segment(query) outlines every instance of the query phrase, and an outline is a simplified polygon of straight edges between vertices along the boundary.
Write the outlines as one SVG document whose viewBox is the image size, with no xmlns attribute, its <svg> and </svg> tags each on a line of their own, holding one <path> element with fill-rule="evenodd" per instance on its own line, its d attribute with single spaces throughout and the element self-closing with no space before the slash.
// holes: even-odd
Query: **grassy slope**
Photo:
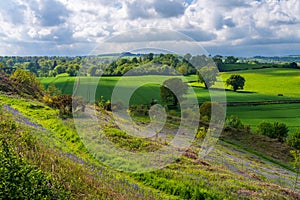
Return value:
<svg viewBox="0 0 300 200">
<path fill-rule="evenodd" d="M 217 199 L 261 198 L 270 199 L 286 198 L 295 199 L 299 196 L 284 187 L 291 188 L 294 175 L 293 173 L 271 163 L 246 151 L 234 149 L 236 147 L 229 145 L 217 145 L 214 151 L 204 159 L 198 158 L 193 152 L 198 149 L 197 143 L 192 151 L 166 168 L 155 172 L 139 174 L 127 174 L 142 184 L 154 188 L 164 194 L 159 198 L 170 198 L 166 195 L 174 195 L 181 199 L 198 199 L 203 197 Z M 102 194 L 100 190 L 107 191 L 103 194 L 110 195 L 109 198 L 135 199 L 140 196 L 129 196 L 135 194 L 142 195 L 141 190 L 136 189 L 130 184 L 128 185 L 118 180 L 129 177 L 104 168 L 89 156 L 81 145 L 81 142 L 77 140 L 71 141 L 76 137 L 72 126 L 72 122 L 64 122 L 56 117 L 55 111 L 39 103 L 31 101 L 0 96 L 2 103 L 8 104 L 12 107 L 17 109 L 26 116 L 31 118 L 35 122 L 39 123 L 51 132 L 44 133 L 49 135 L 41 138 L 44 142 L 48 141 L 55 147 L 62 147 L 63 154 L 56 154 L 58 162 L 55 166 L 55 173 L 61 181 L 66 181 L 66 186 L 70 187 L 71 191 L 76 191 L 82 197 L 91 197 Z M 74 163 L 73 161 L 81 158 L 87 162 L 96 164 L 100 169 L 103 177 L 95 177 L 90 185 L 86 185 L 89 181 L 88 177 L 94 174 L 88 170 L 87 166 Z M 120 145 L 134 142 L 129 137 L 125 137 L 121 134 L 111 134 L 111 139 Z M 51 172 L 51 165 L 46 162 L 43 166 L 45 170 Z M 110 133 L 115 133 L 119 131 L 114 128 L 107 127 Z M 43 149 L 43 156 L 48 155 L 47 149 Z M 93 191 L 98 183 L 100 185 L 97 191 Z M 52 136 L 52 140 L 47 140 L 48 136 Z M 239 165 L 241 161 L 248 164 Z M 143 193 L 145 198 L 151 196 Z M 122 197 L 118 195 L 125 194 L 129 195 Z M 56 127 L 51 127 L 54 122 Z M 265 173 L 260 173 L 263 168 Z M 60 155 L 72 155 L 67 157 Z M 59 177 L 64 174 L 67 177 Z M 102 195 L 98 197 L 105 199 Z M 68 173 L 65 173 L 67 168 Z M 50 157 L 49 160 L 54 159 Z"/>
<path fill-rule="evenodd" d="M 1 105 L 8 105 L 6 112 L 14 114 L 15 120 L 22 123 L 20 125 L 31 129 L 34 137 L 38 138 L 37 144 L 40 148 L 31 154 L 35 155 L 29 158 L 32 164 L 41 168 L 44 172 L 53 176 L 56 181 L 61 184 L 66 191 L 70 194 L 70 198 L 75 199 L 85 198 L 90 199 L 97 197 L 101 199 L 156 199 L 167 198 L 167 196 L 154 193 L 143 186 L 138 186 L 131 178 L 126 175 L 118 173 L 105 167 L 95 159 L 88 153 L 74 129 L 72 120 L 63 120 L 57 117 L 58 111 L 52 109 L 38 102 L 19 98 L 19 97 L 0 95 L 0 99 Z"/>
<path fill-rule="evenodd" d="M 299 81 L 300 79 L 300 70 L 292 69 L 282 69 L 273 68 L 269 69 L 249 70 L 243 71 L 222 73 L 223 82 L 232 74 L 238 73 L 245 77 L 246 81 L 244 90 L 237 93 L 229 91 L 226 93 L 228 102 L 276 100 L 281 100 L 300 99 L 300 92 L 298 89 L 300 85 Z M 153 97 L 159 100 L 159 85 L 151 84 L 154 80 L 158 80 L 162 82 L 169 77 L 163 76 L 142 76 L 136 77 L 123 77 L 119 87 L 126 89 L 127 88 L 132 88 L 138 84 L 146 83 L 149 84 L 137 93 L 135 97 L 145 97 L 138 100 L 140 98 L 134 98 L 133 103 L 148 103 Z M 56 78 L 41 78 L 42 83 L 47 86 L 49 83 L 54 82 L 56 86 L 60 88 L 64 93 L 73 94 L 73 87 L 76 77 L 58 77 Z M 101 77 L 97 91 L 96 99 L 100 99 L 100 96 L 104 96 L 108 99 L 111 95 L 112 91 L 116 84 L 121 78 L 119 77 Z M 98 77 L 90 77 L 86 78 L 82 77 L 79 82 L 87 88 L 93 84 L 97 84 L 99 79 Z M 203 89 L 203 85 L 200 84 L 198 89 L 196 86 L 195 90 L 201 102 L 202 101 L 209 98 L 209 93 Z M 185 78 L 189 81 L 195 81 L 197 76 L 190 76 Z M 221 79 L 219 82 L 212 88 L 217 88 L 221 87 Z M 283 97 L 278 97 L 277 94 L 283 94 Z M 198 84 L 195 83 L 191 85 L 197 86 Z M 93 97 L 91 93 L 90 95 L 91 99 Z M 87 96 L 87 94 L 83 94 L 83 96 Z M 85 92 L 89 92 L 86 89 Z"/>
<path fill-rule="evenodd" d="M 231 74 L 240 74 L 245 77 L 246 81 L 245 90 L 237 92 L 227 91 L 226 94 L 228 102 L 250 102 L 271 101 L 275 101 L 300 99 L 300 70 L 294 69 L 272 68 L 268 69 L 250 70 L 222 73 L 222 78 L 224 82 Z M 228 107 L 227 115 L 236 115 L 241 118 L 244 123 L 250 125 L 254 128 L 260 122 L 264 120 L 271 121 L 278 121 L 286 123 L 292 132 L 300 128 L 300 118 L 297 112 L 300 106 L 299 104 L 287 105 L 282 104 L 280 105 L 242 106 L 234 107 Z M 153 98 L 160 100 L 160 93 L 158 85 L 153 84 L 147 84 L 137 90 L 131 98 L 131 104 L 149 104 Z M 120 79 L 120 77 L 102 77 L 97 91 L 96 99 L 99 100 L 101 95 L 107 99 L 110 97 L 115 85 Z M 72 94 L 75 77 L 61 77 L 59 78 L 42 78 L 41 80 L 44 85 L 48 85 L 49 83 L 53 82 L 66 93 Z M 140 77 L 128 77 L 122 78 L 126 81 L 119 85 L 124 89 L 124 96 L 126 93 L 126 88 L 132 88 L 138 83 L 143 81 L 149 83 L 153 80 L 158 80 L 163 81 L 168 77 L 162 76 L 144 76 Z M 194 86 L 194 90 L 199 101 L 202 102 L 210 100 L 210 95 L 208 91 L 203 89 L 203 85 L 195 83 L 190 84 Z M 99 78 L 95 77 L 89 78 L 81 78 L 81 82 L 85 88 L 83 89 L 84 93 L 82 95 L 92 100 L 93 95 L 89 93 L 88 87 L 93 83 L 97 84 Z M 187 81 L 196 81 L 196 76 L 186 76 Z M 215 95 L 221 95 L 219 91 L 212 90 Z M 213 87 L 215 88 L 220 87 L 220 81 Z M 282 94 L 285 96 L 278 96 L 278 94 Z M 87 82 L 87 80 L 91 80 L 91 82 Z"/>
</svg>

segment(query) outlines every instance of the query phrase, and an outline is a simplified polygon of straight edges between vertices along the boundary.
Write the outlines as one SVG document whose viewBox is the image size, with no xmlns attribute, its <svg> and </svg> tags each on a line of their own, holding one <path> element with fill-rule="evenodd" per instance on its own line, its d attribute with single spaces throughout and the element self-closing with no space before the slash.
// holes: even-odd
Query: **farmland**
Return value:
<svg viewBox="0 0 300 200">
<path fill-rule="evenodd" d="M 278 121 L 286 123 L 292 132 L 300 127 L 299 108 L 300 104 L 284 104 L 285 101 L 296 100 L 300 100 L 300 70 L 294 69 L 269 68 L 267 69 L 246 70 L 235 72 L 227 72 L 221 73 L 221 79 L 212 87 L 211 92 L 217 96 L 223 94 L 217 90 L 230 75 L 238 73 L 245 77 L 246 81 L 245 88 L 237 92 L 231 91 L 229 87 L 226 87 L 226 97 L 228 103 L 237 103 L 242 102 L 247 104 L 243 106 L 228 106 L 227 116 L 233 115 L 237 116 L 246 124 L 248 124 L 255 129 L 256 125 L 262 121 Z M 122 87 L 125 89 L 133 88 L 138 84 L 143 85 L 136 90 L 131 99 L 131 104 L 149 104 L 152 99 L 157 99 L 160 103 L 160 94 L 159 85 L 151 83 L 155 80 L 162 82 L 170 77 L 166 76 L 130 76 L 128 77 L 80 77 L 80 84 L 83 85 L 84 91 L 81 95 L 93 100 L 99 101 L 102 95 L 105 99 L 110 99 L 113 90 L 116 84 L 122 79 L 122 83 L 117 87 Z M 65 93 L 72 94 L 74 84 L 76 77 L 52 77 L 50 78 L 41 78 L 41 82 L 47 87 L 52 82 Z M 210 95 L 208 91 L 204 89 L 203 85 L 196 82 L 197 78 L 194 74 L 185 78 L 193 88 L 200 103 L 210 100 Z M 98 84 L 97 92 L 94 98 L 92 94 L 88 94 L 89 86 Z M 277 102 L 282 103 L 275 105 L 267 105 L 251 106 L 253 102 L 268 104 L 271 102 Z M 146 82 L 146 86 L 141 84 Z M 284 96 L 277 96 L 281 94 Z"/>
<path fill-rule="evenodd" d="M 180 114 L 178 107 L 166 103 L 161 94 L 160 84 L 166 80 L 171 80 L 170 76 L 154 75 L 135 76 L 71 77 L 65 73 L 56 77 L 39 78 L 45 88 L 40 85 L 37 77 L 25 71 L 18 69 L 10 76 L 2 72 L 0 82 L 1 92 L 0 97 L 1 129 L 9 136 L 0 139 L 12 145 L 9 151 L 2 144 L 4 152 L 10 153 L 7 161 L 23 167 L 34 165 L 42 171 L 36 173 L 42 182 L 47 177 L 57 188 L 35 184 L 34 188 L 48 188 L 50 192 L 56 192 L 71 199 L 80 199 L 80 197 L 106 199 L 242 199 L 246 198 L 279 199 L 298 199 L 299 186 L 297 182 L 291 152 L 294 148 L 290 143 L 261 134 L 257 134 L 256 125 L 262 121 L 281 122 L 286 123 L 291 133 L 298 129 L 299 120 L 298 107 L 299 95 L 298 86 L 299 72 L 294 69 L 267 69 L 239 71 L 246 79 L 246 88 L 235 93 L 229 87 L 224 90 L 227 98 L 227 116 L 234 115 L 239 118 L 228 117 L 217 143 L 212 145 L 213 138 L 206 139 L 210 129 L 208 114 L 203 116 L 192 131 L 195 135 L 190 139 L 190 146 L 172 145 L 172 143 L 182 144 L 184 137 L 178 137 Z M 122 110 L 122 106 L 108 102 L 115 88 L 121 97 L 128 95 L 130 89 L 137 89 L 130 98 L 130 104 L 135 104 L 126 110 L 133 118 L 142 134 L 149 133 L 143 129 L 152 119 L 148 115 L 151 101 L 155 99 L 166 108 L 167 112 L 165 125 L 158 131 L 146 138 L 134 135 L 129 120 L 116 115 L 111 110 L 113 106 Z M 223 92 L 220 88 L 225 79 L 235 72 L 223 72 L 210 91 L 206 90 L 203 84 L 199 83 L 195 75 L 180 77 L 193 88 L 200 104 L 210 100 L 210 95 L 220 96 Z M 73 91 L 91 103 L 104 99 L 95 105 L 86 103 L 79 97 L 71 98 Z M 193 116 L 194 112 L 182 112 L 183 116 Z M 26 179 L 26 173 L 18 171 L 22 179 Z M 9 173 L 3 183 L 10 184 Z M 4 163 L 1 169 L 7 169 L 11 166 Z M 161 152 L 165 147 L 170 148 L 170 152 Z M 174 80 L 181 82 L 177 86 L 184 85 L 179 78 Z M 22 162 L 23 154 L 28 162 Z M 279 97 L 277 87 L 282 89 Z M 62 90 L 62 94 L 51 83 Z M 25 149 L 20 155 L 18 149 Z M 120 129 L 120 123 L 126 126 Z M 184 129 L 183 136 L 189 129 Z M 169 158 L 175 159 L 164 163 Z M 179 152 L 179 157 L 173 157 Z M 33 137 L 34 141 L 26 138 Z M 191 98 L 190 94 L 184 98 Z M 239 124 L 240 118 L 243 124 Z M 153 156 L 154 151 L 157 156 Z"/>
</svg>

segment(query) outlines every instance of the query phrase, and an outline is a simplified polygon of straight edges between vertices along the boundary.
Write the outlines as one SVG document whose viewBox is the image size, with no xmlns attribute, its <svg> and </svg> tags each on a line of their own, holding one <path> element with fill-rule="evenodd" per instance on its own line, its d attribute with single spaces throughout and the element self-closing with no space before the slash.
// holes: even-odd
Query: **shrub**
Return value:
<svg viewBox="0 0 300 200">
<path fill-rule="evenodd" d="M 288 133 L 289 131 L 287 126 L 285 125 L 287 124 L 275 122 L 273 126 L 274 126 L 274 138 L 276 138 L 279 140 L 277 141 L 283 142 L 285 141 L 288 135 Z"/>
<path fill-rule="evenodd" d="M 46 90 L 47 95 L 54 96 L 58 96 L 62 95 L 62 91 L 53 84 L 55 83 L 50 83 L 48 87 L 47 88 L 47 92 Z"/>
<path fill-rule="evenodd" d="M 42 85 L 38 79 L 36 78 L 35 74 L 19 69 L 17 69 L 11 76 L 10 78 L 17 88 L 22 88 L 20 94 L 18 95 L 24 96 L 28 95 L 33 97 L 34 98 L 42 98 L 44 93 L 44 89 Z"/>
<path fill-rule="evenodd" d="M 129 108 L 130 114 L 134 115 L 147 116 L 149 115 L 149 111 L 150 107 L 149 105 L 131 105 Z"/>
<path fill-rule="evenodd" d="M 207 131 L 205 127 L 200 127 L 198 131 L 197 130 L 196 138 L 199 139 L 204 139 L 206 136 Z"/>
<path fill-rule="evenodd" d="M 287 143 L 289 146 L 294 148 L 300 150 L 300 130 L 297 131 L 293 134 L 288 137 L 287 139 Z"/>
<path fill-rule="evenodd" d="M 226 121 L 226 126 L 231 127 L 237 129 L 243 129 L 245 128 L 241 121 L 238 117 L 234 116 L 231 116 L 227 118 Z"/>
<path fill-rule="evenodd" d="M 200 119 L 203 121 L 209 122 L 211 120 L 216 123 L 217 122 L 221 120 L 222 120 L 223 114 L 224 114 L 224 110 L 223 106 L 216 102 L 212 102 L 206 101 L 208 102 L 204 102 L 200 107 Z M 213 115 L 212 117 L 212 108 L 213 106 L 216 114 L 217 112 L 217 115 Z"/>
<path fill-rule="evenodd" d="M 72 110 L 77 111 L 75 110 L 79 108 L 83 113 L 85 110 L 85 106 L 83 98 L 81 97 L 72 98 L 72 96 L 70 95 L 53 96 L 51 97 L 46 95 L 43 97 L 43 101 L 49 106 L 54 108 L 59 109 L 60 113 L 61 116 L 68 117 L 72 116 Z"/>
<path fill-rule="evenodd" d="M 288 135 L 288 129 L 286 125 L 287 124 L 281 123 L 276 122 L 273 124 L 269 122 L 262 122 L 258 125 L 257 130 L 257 132 L 260 134 L 267 136 L 271 138 L 275 138 L 279 140 L 277 141 L 283 142 L 285 141 Z"/>
</svg>

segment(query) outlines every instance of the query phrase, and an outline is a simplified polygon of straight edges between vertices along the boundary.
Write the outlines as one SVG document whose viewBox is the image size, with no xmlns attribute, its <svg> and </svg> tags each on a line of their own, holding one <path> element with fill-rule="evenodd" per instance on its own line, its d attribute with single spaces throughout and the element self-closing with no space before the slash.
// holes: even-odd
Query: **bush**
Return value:
<svg viewBox="0 0 300 200">
<path fill-rule="evenodd" d="M 72 110 L 77 111 L 75 110 L 79 108 L 83 113 L 85 110 L 85 106 L 84 101 L 82 97 L 78 97 L 72 98 L 72 96 L 70 95 L 53 96 L 51 97 L 46 95 L 43 97 L 43 101 L 49 106 L 53 108 L 59 109 L 60 113 L 61 116 L 66 117 L 71 117 L 72 115 Z"/>
<path fill-rule="evenodd" d="M 19 69 L 18 69 L 9 77 L 17 88 L 22 88 L 19 95 L 24 96 L 28 96 L 39 99 L 43 97 L 44 93 L 44 89 L 42 85 L 38 79 L 36 78 L 35 74 Z"/>
<path fill-rule="evenodd" d="M 131 105 L 129 108 L 130 114 L 135 115 L 144 116 L 148 116 L 149 114 L 150 106 L 148 105 Z"/>
<path fill-rule="evenodd" d="M 200 107 L 200 119 L 203 121 L 208 122 L 212 120 L 216 123 L 216 122 L 221 121 L 223 116 L 224 110 L 223 106 L 216 102 L 212 102 L 206 101 L 208 102 L 204 102 Z M 216 113 L 217 113 L 221 115 L 213 115 L 214 118 L 212 118 L 212 107 L 214 107 Z"/>
<path fill-rule="evenodd" d="M 281 123 L 276 122 L 273 124 L 269 122 L 262 122 L 258 125 L 257 129 L 257 133 L 267 136 L 271 138 L 275 138 L 279 140 L 277 141 L 283 142 L 285 141 L 288 135 L 288 129 L 286 125 L 287 124 Z"/>
<path fill-rule="evenodd" d="M 243 129 L 245 128 L 241 121 L 238 117 L 234 116 L 231 116 L 227 118 L 226 121 L 226 126 L 231 127 L 237 129 Z"/>
<path fill-rule="evenodd" d="M 289 146 L 294 148 L 300 150 L 300 130 L 297 131 L 293 134 L 288 137 L 287 139 L 287 143 Z"/>
</svg>

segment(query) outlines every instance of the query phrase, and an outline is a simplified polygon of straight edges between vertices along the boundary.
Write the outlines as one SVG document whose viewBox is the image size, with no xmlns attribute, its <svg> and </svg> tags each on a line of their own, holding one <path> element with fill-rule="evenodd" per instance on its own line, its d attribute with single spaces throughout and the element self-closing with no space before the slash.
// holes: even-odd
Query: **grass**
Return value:
<svg viewBox="0 0 300 200">
<path fill-rule="evenodd" d="M 73 125 L 72 120 L 62 120 L 57 117 L 58 111 L 52 109 L 38 102 L 14 97 L 9 97 L 0 95 L 1 104 L 9 105 L 31 119 L 33 123 L 39 123 L 49 136 L 54 137 L 49 141 L 58 142 L 49 149 L 47 142 L 42 140 L 41 144 L 46 143 L 39 149 L 34 151 L 31 155 L 36 156 L 36 166 L 41 167 L 45 172 L 53 175 L 55 180 L 65 188 L 67 192 L 71 191 L 71 197 L 76 199 L 85 198 L 91 199 L 95 198 L 104 199 L 156 199 L 229 199 L 262 198 L 273 199 L 284 198 L 297 199 L 298 196 L 287 189 L 293 180 L 293 174 L 287 173 L 283 168 L 278 168 L 272 164 L 264 163 L 263 159 L 259 158 L 251 162 L 255 168 L 269 170 L 265 173 L 254 176 L 252 171 L 244 166 L 242 167 L 233 163 L 238 170 L 231 170 L 232 166 L 227 167 L 221 163 L 215 163 L 216 160 L 221 159 L 223 163 L 228 162 L 235 156 L 246 163 L 250 162 L 251 154 L 245 151 L 242 153 L 234 151 L 231 146 L 217 146 L 215 150 L 221 154 L 209 154 L 215 158 L 198 158 L 197 153 L 199 146 L 195 146 L 186 151 L 183 156 L 167 167 L 163 169 L 152 172 L 144 173 L 119 173 L 110 168 L 105 167 L 96 162 L 81 145 L 81 141 L 76 139 L 76 133 Z M 117 129 L 113 121 L 104 113 L 99 113 L 104 123 L 100 123 L 103 127 L 107 136 L 116 144 L 121 148 L 134 152 L 141 150 L 144 151 L 151 151 L 164 144 L 158 140 L 144 139 L 137 139 L 128 135 L 123 131 Z M 278 177 L 285 177 L 282 188 L 275 184 Z M 273 174 L 275 168 L 277 169 L 275 178 L 269 174 Z M 230 158 L 224 157 L 224 153 L 232 155 Z M 150 189 L 150 193 L 142 189 L 140 188 L 145 188 Z M 37 136 L 44 132 L 38 131 Z M 100 133 L 92 133 L 96 136 Z M 63 148 L 56 148 L 61 146 L 62 142 Z M 129 142 L 132 146 L 126 146 Z M 273 178 L 268 179 L 269 176 Z"/>
<path fill-rule="evenodd" d="M 240 118 L 244 124 L 250 125 L 253 130 L 256 130 L 256 126 L 262 121 L 277 122 L 281 122 L 287 124 L 291 133 L 295 132 L 298 129 L 300 129 L 300 104 L 276 104 L 272 105 L 268 105 L 248 106 L 231 106 L 227 108 L 227 116 L 234 115 Z"/>
<path fill-rule="evenodd" d="M 290 69 L 272 68 L 270 69 L 250 70 L 226 73 L 222 73 L 222 79 L 225 81 L 230 75 L 235 74 L 239 74 L 243 76 L 246 80 L 245 84 L 244 91 L 253 92 L 260 94 L 276 96 L 283 93 L 284 97 L 289 97 L 296 98 L 300 99 L 300 89 L 299 91 L 300 83 L 300 69 Z"/>
<path fill-rule="evenodd" d="M 271 100 L 274 101 L 300 99 L 300 90 L 298 89 L 300 86 L 300 70 L 292 69 L 271 68 L 269 69 L 251 70 L 221 73 L 223 79 L 218 81 L 211 91 L 213 93 L 217 96 L 223 94 L 215 89 L 221 87 L 222 87 L 222 80 L 224 81 L 231 75 L 237 73 L 245 77 L 246 81 L 244 90 L 236 92 L 226 91 L 227 101 L 230 102 L 265 101 Z M 139 85 L 141 86 L 133 95 L 131 98 L 131 104 L 149 104 L 153 98 L 159 100 L 160 100 L 160 94 L 159 85 L 152 82 L 157 81 L 162 82 L 170 77 L 165 76 L 135 76 L 131 77 L 101 77 L 98 83 L 99 77 L 81 77 L 80 82 L 81 90 L 79 94 L 90 100 L 94 99 L 99 100 L 102 95 L 106 99 L 110 99 L 112 93 L 117 83 L 121 80 L 118 86 L 121 92 L 125 95 L 132 89 Z M 54 77 L 50 78 L 41 78 L 41 82 L 47 87 L 53 81 L 57 87 L 61 89 L 63 93 L 72 94 L 75 80 L 75 77 Z M 198 98 L 199 102 L 210 100 L 210 93 L 202 87 L 204 85 L 193 82 L 192 85 Z M 196 81 L 196 76 L 190 76 L 186 77 L 186 81 Z M 92 93 L 93 86 L 98 86 L 95 97 Z M 278 96 L 278 94 L 282 94 L 284 96 Z"/>
<path fill-rule="evenodd" d="M 185 81 L 189 81 L 194 90 L 199 102 L 209 101 L 211 98 L 210 93 L 217 97 L 225 94 L 218 90 L 218 89 L 231 74 L 239 74 L 246 78 L 245 89 L 237 92 L 230 91 L 230 87 L 227 87 L 226 96 L 227 102 L 258 102 L 300 100 L 300 70 L 296 69 L 269 68 L 267 69 L 246 70 L 233 72 L 225 72 L 221 73 L 222 80 L 220 79 L 210 91 L 204 89 L 202 84 L 195 82 L 197 80 L 196 76 L 187 76 Z M 151 82 L 156 81 L 164 81 L 170 77 L 165 76 L 135 76 L 131 77 L 102 77 L 98 83 L 98 77 L 81 77 L 80 81 L 82 88 L 80 95 L 84 96 L 87 100 L 92 100 L 95 98 L 97 102 L 102 95 L 106 99 L 110 99 L 112 93 L 116 84 L 121 80 L 118 86 L 121 90 L 118 92 L 120 96 L 127 96 L 130 90 L 140 84 L 142 86 L 133 93 L 130 99 L 130 104 L 149 104 L 152 99 L 157 99 L 160 103 L 160 86 Z M 255 130 L 256 125 L 262 121 L 278 121 L 286 123 L 289 127 L 291 133 L 298 129 L 300 123 L 299 114 L 296 113 L 299 108 L 299 104 L 290 104 L 252 106 L 250 105 L 246 106 L 228 107 L 227 115 L 237 115 L 246 124 L 248 124 Z M 41 82 L 46 86 L 53 82 L 65 93 L 72 94 L 75 77 L 59 77 L 55 78 L 41 78 Z M 96 95 L 92 94 L 91 85 L 98 86 Z M 250 65 L 254 68 L 258 67 L 255 65 Z M 144 85 L 141 83 L 148 83 Z M 284 96 L 277 96 L 281 94 Z"/>
<path fill-rule="evenodd" d="M 12 96 L 8 97 L 0 94 L 0 105 L 7 105 L 14 109 L 9 110 L 14 116 L 14 120 L 21 123 L 20 127 L 29 126 L 34 137 L 38 138 L 38 145 L 42 145 L 31 154 L 31 162 L 34 166 L 38 166 L 44 171 L 53 175 L 56 182 L 60 183 L 70 195 L 70 199 L 81 199 L 84 197 L 88 199 L 93 199 L 97 197 L 100 199 L 156 199 L 168 198 L 168 196 L 153 193 L 152 190 L 141 185 L 137 185 L 133 179 L 124 174 L 123 175 L 107 168 L 89 153 L 83 144 L 76 131 L 73 125 L 73 119 L 63 120 L 58 117 L 58 110 L 54 110 L 39 102 Z M 23 155 L 28 155 L 25 151 Z"/>
<path fill-rule="evenodd" d="M 264 67 L 271 67 L 274 65 L 272 64 L 254 64 L 242 63 L 238 63 L 236 64 L 224 64 L 226 65 L 222 68 L 226 71 L 234 71 L 243 70 L 254 69 L 258 69 Z"/>
</svg>

